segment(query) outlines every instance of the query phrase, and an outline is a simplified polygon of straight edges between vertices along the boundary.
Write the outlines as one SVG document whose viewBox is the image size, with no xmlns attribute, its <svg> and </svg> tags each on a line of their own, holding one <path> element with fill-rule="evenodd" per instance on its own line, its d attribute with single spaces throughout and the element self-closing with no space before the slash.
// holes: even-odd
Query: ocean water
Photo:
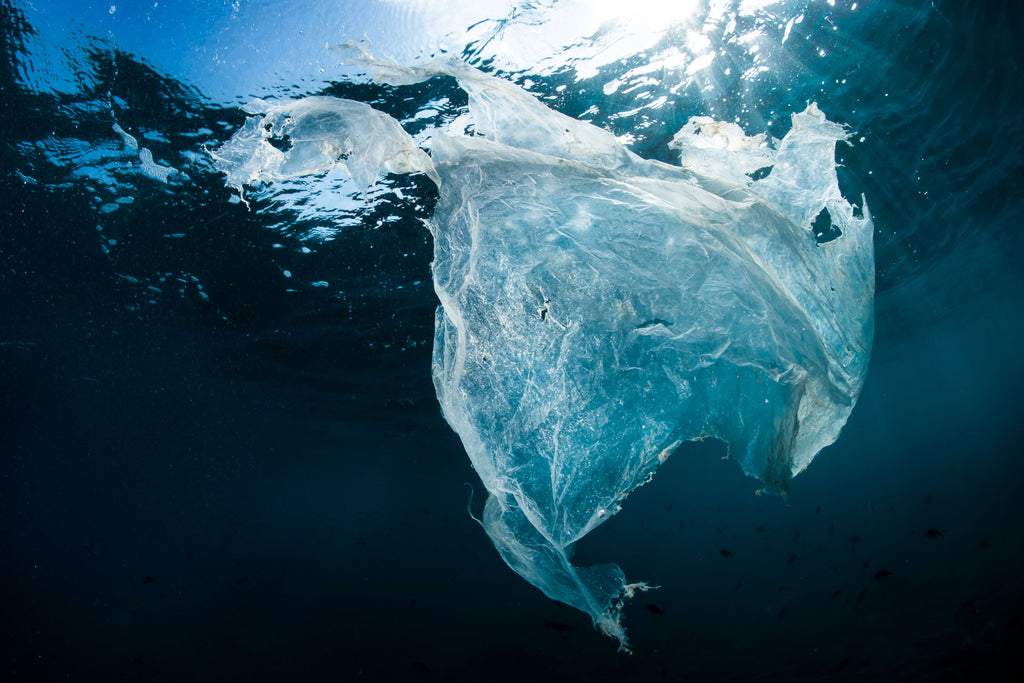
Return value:
<svg viewBox="0 0 1024 683">
<path fill-rule="evenodd" d="M 1009 3 L 954 2 L 353 2 L 73 3 L 0 1 L 0 606 L 0 677 L 4 680 L 643 681 L 985 680 L 1009 663 L 1022 631 L 1024 549 L 1019 389 L 1024 385 L 1024 237 L 1024 90 L 1021 13 Z M 480 507 L 480 484 L 458 439 L 441 416 L 429 373 L 434 317 L 430 236 L 422 225 L 438 196 L 423 176 L 386 176 L 364 194 L 340 171 L 236 196 L 208 155 L 244 123 L 249 100 L 327 94 L 362 101 L 395 117 L 419 140 L 465 113 L 466 96 L 449 77 L 401 88 L 374 84 L 333 46 L 359 39 L 401 62 L 449 53 L 526 88 L 550 107 L 609 130 L 645 158 L 674 162 L 667 143 L 690 116 L 707 115 L 780 138 L 810 100 L 852 133 L 836 152 L 842 191 L 875 219 L 876 341 L 864 392 L 840 438 L 792 482 L 789 497 L 762 496 L 717 443 L 684 444 L 616 516 L 579 544 L 577 564 L 617 560 L 629 578 L 659 585 L 624 610 L 634 654 L 624 655 L 580 613 L 548 599 L 509 570 L 466 510 Z"/>
</svg>

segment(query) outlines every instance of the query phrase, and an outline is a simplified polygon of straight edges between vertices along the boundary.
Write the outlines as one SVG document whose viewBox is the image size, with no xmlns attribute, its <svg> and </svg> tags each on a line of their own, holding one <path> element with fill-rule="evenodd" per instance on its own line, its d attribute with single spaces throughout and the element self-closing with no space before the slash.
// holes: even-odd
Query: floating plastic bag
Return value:
<svg viewBox="0 0 1024 683">
<path fill-rule="evenodd" d="M 839 434 L 861 389 L 870 352 L 874 280 L 871 217 L 858 218 L 838 190 L 833 153 L 845 133 L 812 105 L 793 117 L 793 128 L 775 147 L 728 124 L 693 118 L 673 141 L 684 161 L 681 167 L 640 159 L 604 131 L 550 110 L 521 89 L 453 61 L 410 68 L 356 55 L 375 79 L 398 85 L 442 74 L 455 76 L 469 95 L 476 136 L 436 134 L 426 157 L 396 122 L 364 105 L 325 97 L 261 105 L 266 117 L 253 119 L 214 155 L 231 185 L 319 171 L 342 161 L 368 184 L 381 171 L 423 171 L 439 183 L 440 199 L 428 226 L 434 237 L 433 283 L 441 304 L 436 313 L 433 378 L 444 416 L 457 432 L 489 493 L 482 524 L 507 564 L 550 597 L 589 613 L 598 627 L 628 648 L 620 617 L 622 601 L 645 584 L 629 584 L 618 566 L 575 567 L 571 562 L 573 544 L 617 512 L 623 503 L 683 441 L 720 438 L 744 471 L 778 492 Z M 810 226 L 824 208 L 841 236 L 820 245 Z M 287 151 L 272 138 L 289 135 Z"/>
</svg>

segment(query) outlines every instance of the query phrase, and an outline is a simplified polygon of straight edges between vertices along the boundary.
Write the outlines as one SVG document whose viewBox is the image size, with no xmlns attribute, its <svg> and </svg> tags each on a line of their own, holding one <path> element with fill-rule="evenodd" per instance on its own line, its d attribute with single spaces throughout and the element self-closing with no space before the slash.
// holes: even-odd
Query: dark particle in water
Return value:
<svg viewBox="0 0 1024 683">
<path fill-rule="evenodd" d="M 645 609 L 650 613 L 658 615 L 664 614 L 662 610 L 657 604 L 651 603 L 645 606 Z"/>
<path fill-rule="evenodd" d="M 565 632 L 574 631 L 575 627 L 560 621 L 552 621 L 548 620 L 550 621 L 545 621 L 545 627 L 549 628 L 557 632 Z"/>
<path fill-rule="evenodd" d="M 145 585 L 149 585 L 155 582 L 156 581 L 156 577 L 148 575 L 142 577 L 142 583 Z"/>
<path fill-rule="evenodd" d="M 944 533 L 940 530 L 934 527 L 928 529 L 924 534 L 926 538 L 931 539 L 938 539 L 943 537 Z"/>
<path fill-rule="evenodd" d="M 733 553 L 727 549 L 720 549 L 719 554 L 723 557 L 733 557 Z"/>
<path fill-rule="evenodd" d="M 874 578 L 877 580 L 881 580 L 886 578 L 892 575 L 892 571 L 886 569 L 882 569 L 875 573 Z"/>
<path fill-rule="evenodd" d="M 797 558 L 797 554 L 791 554 L 791 555 L 787 561 L 787 565 L 791 565 L 795 562 Z"/>
</svg>

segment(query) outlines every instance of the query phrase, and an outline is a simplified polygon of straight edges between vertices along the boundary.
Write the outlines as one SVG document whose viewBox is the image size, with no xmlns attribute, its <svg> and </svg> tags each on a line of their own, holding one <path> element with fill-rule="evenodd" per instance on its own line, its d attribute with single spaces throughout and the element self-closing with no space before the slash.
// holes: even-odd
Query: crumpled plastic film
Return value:
<svg viewBox="0 0 1024 683">
<path fill-rule="evenodd" d="M 433 277 L 438 298 L 433 363 L 434 384 L 445 417 L 458 434 L 490 495 L 481 521 L 508 566 L 547 594 L 590 614 L 597 626 L 628 648 L 620 616 L 622 601 L 646 585 L 629 582 L 615 564 L 578 568 L 571 563 L 573 544 L 616 513 L 629 493 L 649 480 L 659 465 L 684 441 L 720 438 L 744 471 L 778 493 L 838 436 L 860 392 L 870 354 L 874 282 L 872 226 L 866 207 L 860 218 L 838 191 L 833 147 L 847 135 L 812 104 L 794 117 L 792 130 L 779 141 L 747 136 L 735 125 L 693 118 L 672 142 L 681 153 L 681 167 L 639 158 L 602 130 L 552 111 L 519 88 L 452 60 L 405 67 L 357 53 L 353 57 L 380 81 L 402 85 L 438 75 L 453 75 L 470 95 L 470 112 L 477 135 L 434 134 L 428 159 L 396 122 L 364 105 L 321 97 L 263 107 L 267 117 L 251 121 L 215 155 L 231 186 L 326 169 L 337 144 L 355 180 L 368 185 L 380 171 L 423 171 L 439 183 L 440 199 L 428 226 L 434 237 Z M 265 139 L 301 108 L 303 125 L 287 130 L 300 143 L 283 152 Z M 811 226 L 825 208 L 839 237 L 820 244 Z"/>
</svg>

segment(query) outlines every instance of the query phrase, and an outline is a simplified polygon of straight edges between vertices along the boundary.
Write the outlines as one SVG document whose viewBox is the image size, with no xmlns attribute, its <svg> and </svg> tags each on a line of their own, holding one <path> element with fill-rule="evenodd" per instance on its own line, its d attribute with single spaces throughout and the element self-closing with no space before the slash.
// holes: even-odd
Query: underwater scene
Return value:
<svg viewBox="0 0 1024 683">
<path fill-rule="evenodd" d="M 91 2 L 0 0 L 0 382 L 0 589 L 4 615 L 0 679 L 15 681 L 855 681 L 983 680 L 1003 675 L 1024 632 L 1024 452 L 1017 440 L 1024 372 L 1024 81 L 1023 14 L 1010 3 L 816 0 L 446 0 Z"/>
</svg>

